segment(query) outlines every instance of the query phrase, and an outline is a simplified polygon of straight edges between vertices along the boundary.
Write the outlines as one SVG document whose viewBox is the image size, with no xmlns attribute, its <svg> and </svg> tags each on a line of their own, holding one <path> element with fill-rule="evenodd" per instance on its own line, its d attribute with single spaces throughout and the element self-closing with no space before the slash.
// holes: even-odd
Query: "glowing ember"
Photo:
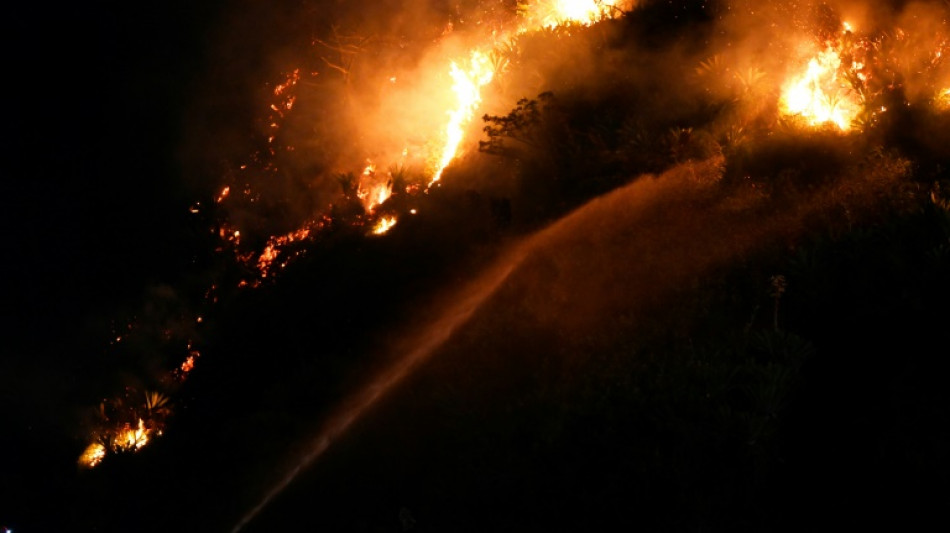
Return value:
<svg viewBox="0 0 950 533">
<path fill-rule="evenodd" d="M 397 220 L 395 217 L 389 216 L 391 217 L 384 217 L 380 219 L 371 232 L 376 235 L 380 235 L 385 233 L 396 224 Z"/>
<path fill-rule="evenodd" d="M 829 46 L 810 60 L 804 73 L 793 78 L 783 89 L 781 101 L 784 114 L 802 116 L 812 127 L 832 123 L 843 131 L 849 130 L 854 119 L 858 116 L 862 107 L 858 95 L 839 79 L 839 69 L 841 69 L 841 60 L 836 50 Z M 862 64 L 854 64 L 851 68 L 856 71 L 862 69 Z"/>
<path fill-rule="evenodd" d="M 269 274 L 273 263 L 278 257 L 281 249 L 288 244 L 305 239 L 310 235 L 310 231 L 309 227 L 303 227 L 281 236 L 273 236 L 268 239 L 267 244 L 258 258 L 256 266 L 260 274 L 261 278 L 266 278 Z"/>
<path fill-rule="evenodd" d="M 447 98 L 446 110 L 447 120 L 443 127 L 422 134 L 438 146 L 425 156 L 435 163 L 427 168 L 431 173 L 430 186 L 440 180 L 444 170 L 458 154 L 466 131 L 482 101 L 482 89 L 495 78 L 497 65 L 487 51 L 519 34 L 568 23 L 587 25 L 620 15 L 625 8 L 633 6 L 635 0 L 535 0 L 518 7 L 523 18 L 506 29 L 493 34 L 492 42 L 483 42 L 464 56 L 449 63 L 450 92 L 443 74 L 437 80 Z M 268 236 L 261 246 L 253 227 L 236 227 L 244 218 L 238 217 L 232 223 L 226 215 L 219 218 L 211 230 L 221 241 L 215 251 L 232 251 L 237 262 L 252 272 L 249 279 L 238 280 L 237 287 L 256 287 L 305 251 L 299 244 L 331 226 L 357 226 L 375 235 L 386 234 L 397 222 L 396 216 L 379 214 L 379 208 L 392 196 L 394 179 L 407 195 L 423 192 L 425 188 L 421 183 L 403 183 L 403 174 L 397 180 L 393 173 L 377 171 L 376 164 L 367 161 L 354 190 L 348 188 L 348 199 L 354 191 L 364 210 L 350 219 L 333 221 L 326 212 L 290 232 Z M 155 436 L 160 435 L 171 410 L 171 401 L 163 394 L 175 392 L 167 388 L 160 392 L 147 392 L 143 406 L 136 390 L 127 386 L 125 394 L 100 402 L 98 424 L 78 463 L 92 469 L 112 453 L 135 452 L 147 445 Z M 255 173 L 270 177 L 277 176 L 277 150 L 294 150 L 282 140 L 281 124 L 294 110 L 301 79 L 299 68 L 272 86 L 266 114 L 266 146 L 254 152 L 250 161 L 236 168 L 249 177 L 222 187 L 208 200 L 224 213 L 234 213 L 262 198 L 252 185 Z M 188 340 L 186 356 L 169 370 L 171 379 L 164 381 L 165 385 L 181 383 L 195 367 L 200 354 Z M 217 303 L 213 284 L 205 295 L 208 302 Z M 188 209 L 193 215 L 204 211 L 205 207 L 196 202 Z M 408 147 L 401 150 L 404 160 L 412 156 Z M 204 324 L 204 318 L 195 315 L 193 324 Z M 124 333 L 114 337 L 116 344 L 125 340 Z M 389 84 L 396 84 L 397 78 L 390 75 Z"/>
<path fill-rule="evenodd" d="M 290 88 L 297 84 L 300 77 L 299 68 L 292 71 L 288 76 L 285 82 L 277 85 L 274 89 L 273 92 L 275 96 L 280 96 Z M 289 103 L 285 103 L 285 107 L 289 110 L 292 106 L 292 101 Z"/>
<path fill-rule="evenodd" d="M 221 227 L 219 227 L 217 232 L 218 236 L 221 240 L 230 242 L 236 245 L 240 243 L 241 232 L 229 226 L 225 223 L 222 223 Z"/>
<path fill-rule="evenodd" d="M 94 442 L 87 447 L 78 460 L 80 466 L 87 468 L 93 468 L 102 462 L 106 454 L 106 450 L 105 446 L 98 442 Z"/>
<path fill-rule="evenodd" d="M 193 370 L 195 362 L 195 355 L 189 355 L 181 365 L 180 369 L 182 373 L 187 373 Z"/>
</svg>

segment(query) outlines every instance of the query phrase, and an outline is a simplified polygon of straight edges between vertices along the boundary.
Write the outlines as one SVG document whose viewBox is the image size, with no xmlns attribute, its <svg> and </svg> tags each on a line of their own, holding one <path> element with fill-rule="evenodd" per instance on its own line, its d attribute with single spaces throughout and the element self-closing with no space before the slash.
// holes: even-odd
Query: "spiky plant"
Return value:
<svg viewBox="0 0 950 533">
<path fill-rule="evenodd" d="M 148 412 L 154 416 L 157 415 L 165 415 L 169 413 L 171 407 L 170 398 L 161 392 L 155 391 L 147 391 L 144 393 L 145 399 L 145 405 Z"/>
<path fill-rule="evenodd" d="M 697 77 L 704 78 L 712 76 L 722 76 L 728 69 L 725 62 L 720 54 L 716 54 L 704 60 L 700 61 L 699 65 L 694 70 Z"/>
<path fill-rule="evenodd" d="M 761 83 L 766 77 L 766 72 L 756 67 L 751 67 L 743 71 L 734 71 L 734 78 L 739 82 L 740 90 L 742 95 L 747 95 L 751 93 L 755 93 Z"/>
</svg>

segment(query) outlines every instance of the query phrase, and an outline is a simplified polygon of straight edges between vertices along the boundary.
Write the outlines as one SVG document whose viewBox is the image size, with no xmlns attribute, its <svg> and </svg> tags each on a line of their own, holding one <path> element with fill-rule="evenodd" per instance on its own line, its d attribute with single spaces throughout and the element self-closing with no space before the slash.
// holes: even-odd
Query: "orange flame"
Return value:
<svg viewBox="0 0 950 533">
<path fill-rule="evenodd" d="M 389 217 L 384 217 L 379 220 L 371 232 L 376 235 L 381 235 L 387 232 L 396 224 L 397 220 L 394 216 L 387 216 Z"/>
<path fill-rule="evenodd" d="M 386 201 L 392 194 L 392 184 L 391 180 L 381 180 L 377 178 L 374 164 L 370 163 L 365 168 L 360 179 L 357 194 L 366 212 L 371 213 L 380 205 Z"/>
<path fill-rule="evenodd" d="M 87 468 L 93 468 L 102 462 L 106 454 L 106 450 L 105 446 L 98 442 L 90 443 L 78 460 L 80 466 Z"/>
<path fill-rule="evenodd" d="M 938 92 L 938 95 L 936 99 L 936 103 L 938 108 L 946 110 L 950 110 L 950 88 L 945 88 Z"/>
<path fill-rule="evenodd" d="M 812 127 L 830 123 L 844 131 L 851 129 L 852 122 L 860 113 L 862 106 L 858 95 L 839 80 L 839 71 L 842 67 L 839 53 L 830 45 L 809 61 L 804 73 L 794 77 L 783 88 L 781 102 L 783 114 L 802 116 Z M 863 65 L 855 64 L 850 67 L 856 71 L 861 69 Z"/>
<path fill-rule="evenodd" d="M 268 239 L 267 244 L 258 259 L 256 265 L 261 277 L 266 278 L 269 274 L 273 262 L 278 258 L 281 248 L 292 242 L 299 241 L 307 238 L 310 234 L 310 229 L 307 227 L 303 227 L 281 236 L 273 236 Z"/>
<path fill-rule="evenodd" d="M 574 23 L 588 25 L 617 16 L 623 10 L 632 8 L 637 3 L 633 0 L 542 0 L 520 8 L 527 22 L 521 31 L 533 31 L 541 27 L 551 28 L 567 23 Z"/>
<path fill-rule="evenodd" d="M 491 67 L 489 56 L 475 49 L 471 53 L 466 70 L 461 68 L 453 60 L 450 73 L 457 104 L 455 108 L 449 112 L 449 121 L 445 128 L 445 142 L 441 154 L 436 172 L 430 182 L 430 186 L 440 180 L 443 171 L 455 157 L 459 146 L 464 136 L 464 128 L 471 120 L 477 107 L 481 101 L 481 88 L 491 81 L 494 73 Z"/>
<path fill-rule="evenodd" d="M 150 433 L 146 428 L 143 419 L 139 418 L 137 428 L 126 427 L 121 431 L 117 433 L 112 442 L 113 447 L 117 450 L 139 450 L 148 443 Z"/>
</svg>

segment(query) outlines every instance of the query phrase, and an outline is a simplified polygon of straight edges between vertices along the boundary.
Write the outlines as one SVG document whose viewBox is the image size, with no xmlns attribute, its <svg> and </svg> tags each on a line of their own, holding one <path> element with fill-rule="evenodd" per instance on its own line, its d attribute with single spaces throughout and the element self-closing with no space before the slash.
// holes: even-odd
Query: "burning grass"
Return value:
<svg viewBox="0 0 950 533">
<path fill-rule="evenodd" d="M 854 91 L 838 78 L 842 69 L 840 56 L 834 48 L 828 47 L 809 60 L 806 71 L 799 76 L 793 77 L 784 88 L 781 103 L 784 114 L 801 117 L 811 126 L 819 126 L 829 123 L 844 131 L 849 131 L 861 111 L 862 103 Z M 858 76 L 863 75 L 852 67 L 846 73 Z"/>
</svg>

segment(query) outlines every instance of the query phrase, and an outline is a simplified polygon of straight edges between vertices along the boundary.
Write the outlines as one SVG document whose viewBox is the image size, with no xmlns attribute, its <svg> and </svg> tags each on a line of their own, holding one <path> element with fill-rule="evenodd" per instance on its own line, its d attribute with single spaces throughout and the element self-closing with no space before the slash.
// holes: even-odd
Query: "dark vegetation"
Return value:
<svg viewBox="0 0 950 533">
<path fill-rule="evenodd" d="M 568 27 L 529 36 L 508 54 L 512 90 L 534 84 L 540 90 L 513 96 L 496 87 L 509 108 L 483 116 L 480 150 L 448 169 L 442 187 L 421 198 L 396 195 L 386 207 L 402 217 L 385 238 L 366 238 L 364 227 L 335 225 L 276 281 L 254 291 L 223 291 L 201 334 L 202 366 L 175 394 L 176 413 L 166 435 L 138 453 L 116 456 L 95 470 L 72 475 L 72 463 L 85 441 L 66 442 L 49 486 L 31 481 L 28 491 L 47 494 L 44 504 L 21 492 L 9 517 L 38 527 L 95 531 L 227 530 L 305 454 L 318 422 L 386 363 L 403 327 L 415 327 L 435 311 L 431 298 L 474 276 L 511 244 L 631 180 L 680 181 L 683 194 L 665 197 L 628 227 L 602 219 L 604 238 L 566 236 L 540 249 L 455 338 L 277 499 L 248 531 L 607 531 L 623 527 L 651 530 L 799 530 L 821 524 L 854 527 L 887 524 L 904 529 L 926 524 L 945 511 L 950 480 L 950 407 L 946 333 L 950 318 L 950 112 L 931 106 L 900 107 L 850 134 L 778 120 L 756 73 L 716 86 L 715 61 L 660 68 L 673 46 L 698 47 L 713 26 L 711 13 L 689 3 L 647 2 L 643 9 L 595 28 Z M 194 260 L 232 285 L 241 275 L 211 253 Z M 561 63 L 567 48 L 597 50 L 600 62 Z M 619 64 L 634 72 L 656 68 L 663 76 L 617 75 Z M 155 311 L 174 316 L 175 305 L 202 306 L 200 297 Z M 87 389 L 105 388 L 98 365 Z M 422 205 L 416 218 L 404 212 L 412 205 Z M 899 87 L 881 97 L 901 100 Z M 148 353 L 130 366 L 155 360 Z"/>
</svg>

